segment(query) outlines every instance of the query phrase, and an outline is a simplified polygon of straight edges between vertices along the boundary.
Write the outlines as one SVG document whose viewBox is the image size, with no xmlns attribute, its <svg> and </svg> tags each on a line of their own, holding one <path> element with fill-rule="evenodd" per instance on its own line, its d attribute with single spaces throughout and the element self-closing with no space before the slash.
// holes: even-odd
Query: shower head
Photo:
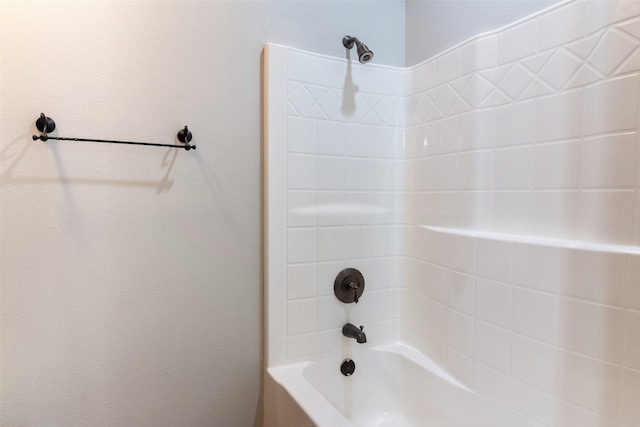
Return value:
<svg viewBox="0 0 640 427">
<path fill-rule="evenodd" d="M 354 44 L 357 46 L 357 50 L 359 62 L 363 64 L 367 63 L 371 61 L 373 57 L 373 53 L 366 45 L 359 41 L 356 37 L 352 37 L 346 34 L 342 41 L 344 46 L 348 49 L 353 48 Z"/>
</svg>

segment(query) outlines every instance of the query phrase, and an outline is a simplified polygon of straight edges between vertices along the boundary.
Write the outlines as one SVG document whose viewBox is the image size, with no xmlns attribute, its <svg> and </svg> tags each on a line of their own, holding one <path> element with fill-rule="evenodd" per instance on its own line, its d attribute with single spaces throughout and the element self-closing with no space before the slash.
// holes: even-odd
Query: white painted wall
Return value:
<svg viewBox="0 0 640 427">
<path fill-rule="evenodd" d="M 499 28 L 559 2 L 558 0 L 406 0 L 406 65 L 411 66 L 430 58 L 445 50 L 478 34 Z"/>
<path fill-rule="evenodd" d="M 348 32 L 361 37 L 375 52 L 378 64 L 404 65 L 404 2 L 26 2 L 2 1 L 1 8 L 1 241 L 1 425 L 6 426 L 164 425 L 241 427 L 260 424 L 261 323 L 261 179 L 260 52 L 268 40 L 336 56 L 345 55 L 339 40 Z M 34 121 L 41 111 L 56 119 L 59 136 L 173 142 L 175 133 L 186 123 L 194 133 L 197 151 L 185 152 L 170 149 L 63 142 L 33 142 Z"/>
</svg>

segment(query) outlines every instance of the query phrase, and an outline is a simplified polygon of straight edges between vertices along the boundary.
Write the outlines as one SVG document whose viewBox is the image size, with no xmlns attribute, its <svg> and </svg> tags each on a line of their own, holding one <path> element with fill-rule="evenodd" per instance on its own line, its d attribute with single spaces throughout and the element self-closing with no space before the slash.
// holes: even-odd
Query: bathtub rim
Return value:
<svg viewBox="0 0 640 427">
<path fill-rule="evenodd" d="M 304 377 L 303 372 L 305 368 L 317 362 L 340 354 L 340 352 L 332 352 L 318 355 L 302 361 L 268 367 L 267 372 L 274 381 L 285 389 L 290 396 L 314 423 L 323 426 L 329 425 L 333 427 L 353 427 L 352 422 L 345 418 L 341 412 L 337 409 Z M 476 395 L 479 394 L 462 383 L 447 372 L 427 356 L 410 346 L 399 341 L 364 347 L 362 350 L 366 351 L 392 353 L 399 356 L 415 364 L 420 368 L 429 372 L 446 382 L 466 392 Z"/>
</svg>

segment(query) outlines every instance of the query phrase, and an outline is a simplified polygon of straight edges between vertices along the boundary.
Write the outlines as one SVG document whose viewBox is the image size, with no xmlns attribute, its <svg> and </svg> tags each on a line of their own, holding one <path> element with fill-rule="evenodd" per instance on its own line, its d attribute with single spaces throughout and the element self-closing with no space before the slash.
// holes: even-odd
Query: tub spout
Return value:
<svg viewBox="0 0 640 427">
<path fill-rule="evenodd" d="M 358 327 L 350 323 L 346 323 L 342 328 L 342 332 L 344 336 L 350 338 L 354 338 L 359 343 L 367 343 L 366 335 L 363 330 L 363 326 Z"/>
</svg>

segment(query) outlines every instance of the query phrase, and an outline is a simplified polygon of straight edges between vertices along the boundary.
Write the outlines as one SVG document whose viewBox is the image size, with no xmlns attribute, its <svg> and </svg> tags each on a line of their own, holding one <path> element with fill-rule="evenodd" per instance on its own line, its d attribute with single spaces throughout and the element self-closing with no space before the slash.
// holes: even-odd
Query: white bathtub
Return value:
<svg viewBox="0 0 640 427">
<path fill-rule="evenodd" d="M 356 370 L 351 377 L 344 377 L 339 370 L 343 358 L 336 354 L 311 362 L 305 362 L 269 368 L 268 371 L 272 378 L 284 388 L 318 427 L 532 427 L 538 424 L 493 401 L 474 392 L 449 375 L 421 353 L 403 344 L 387 344 L 374 347 L 356 346 L 352 358 L 356 364 Z"/>
</svg>

